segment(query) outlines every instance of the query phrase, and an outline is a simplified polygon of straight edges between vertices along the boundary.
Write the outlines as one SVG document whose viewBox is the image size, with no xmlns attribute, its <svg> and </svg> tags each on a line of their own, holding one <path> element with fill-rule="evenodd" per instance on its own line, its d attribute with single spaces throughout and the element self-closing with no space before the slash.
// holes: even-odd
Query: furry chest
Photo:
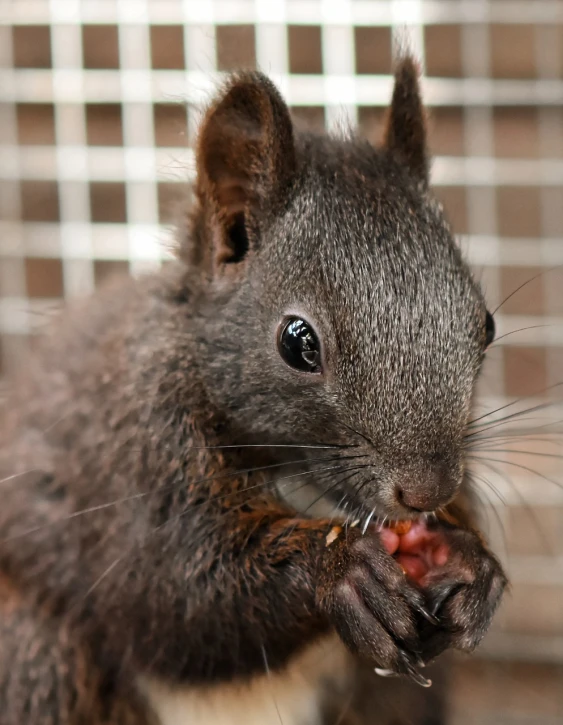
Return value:
<svg viewBox="0 0 563 725">
<path fill-rule="evenodd" d="M 261 725 L 280 723 L 284 725 L 322 725 L 322 708 L 326 693 L 334 694 L 335 689 L 345 689 L 350 672 L 350 665 L 347 652 L 337 638 L 332 636 L 313 645 L 291 661 L 285 670 L 260 676 L 248 682 L 226 684 L 204 688 L 172 687 L 165 683 L 154 680 L 145 680 L 140 684 L 157 718 L 158 725 Z"/>
</svg>

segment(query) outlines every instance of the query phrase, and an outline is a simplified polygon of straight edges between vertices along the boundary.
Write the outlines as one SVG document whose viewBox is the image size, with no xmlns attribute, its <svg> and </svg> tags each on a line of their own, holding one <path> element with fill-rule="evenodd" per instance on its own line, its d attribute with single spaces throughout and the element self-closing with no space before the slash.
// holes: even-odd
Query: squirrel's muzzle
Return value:
<svg viewBox="0 0 563 725">
<path fill-rule="evenodd" d="M 433 512 L 450 502 L 457 492 L 459 487 L 459 477 L 456 471 L 452 471 L 450 467 L 444 463 L 433 463 L 423 467 L 418 471 L 409 471 L 397 476 L 394 492 L 397 504 L 411 512 Z"/>
</svg>

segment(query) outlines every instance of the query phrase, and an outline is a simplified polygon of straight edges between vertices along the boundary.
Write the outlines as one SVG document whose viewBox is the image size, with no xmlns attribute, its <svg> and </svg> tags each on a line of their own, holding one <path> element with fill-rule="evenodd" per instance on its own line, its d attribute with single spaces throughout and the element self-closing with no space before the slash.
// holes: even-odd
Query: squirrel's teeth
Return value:
<svg viewBox="0 0 563 725">
<path fill-rule="evenodd" d="M 364 535 L 369 525 L 369 524 L 375 513 L 375 507 L 368 516 L 367 516 L 362 528 L 362 535 Z"/>
</svg>

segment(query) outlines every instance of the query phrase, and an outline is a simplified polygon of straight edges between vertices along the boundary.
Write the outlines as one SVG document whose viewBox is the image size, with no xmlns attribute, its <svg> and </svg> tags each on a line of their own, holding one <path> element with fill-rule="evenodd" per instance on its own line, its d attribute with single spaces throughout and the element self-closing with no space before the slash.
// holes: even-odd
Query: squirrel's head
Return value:
<svg viewBox="0 0 563 725">
<path fill-rule="evenodd" d="M 230 419 L 239 438 L 261 444 L 337 445 L 342 447 L 321 451 L 333 462 L 316 465 L 319 471 L 334 466 L 333 474 L 319 476 L 333 501 L 345 496 L 361 510 L 401 517 L 415 510 L 432 511 L 446 504 L 457 492 L 464 474 L 463 445 L 474 388 L 484 353 L 495 329 L 480 292 L 460 255 L 440 206 L 429 193 L 424 110 L 420 97 L 416 65 L 408 56 L 399 62 L 383 142 L 378 148 L 359 138 L 332 138 L 295 133 L 286 105 L 271 82 L 256 72 L 234 76 L 204 117 L 197 147 L 196 202 L 184 257 L 198 272 L 197 316 L 210 393 Z"/>
</svg>

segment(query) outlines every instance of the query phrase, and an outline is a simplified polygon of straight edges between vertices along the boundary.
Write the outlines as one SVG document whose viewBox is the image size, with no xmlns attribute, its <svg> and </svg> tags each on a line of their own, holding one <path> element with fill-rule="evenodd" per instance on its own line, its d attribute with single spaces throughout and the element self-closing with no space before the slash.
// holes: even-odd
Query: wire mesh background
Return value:
<svg viewBox="0 0 563 725">
<path fill-rule="evenodd" d="M 18 364 L 48 312 L 66 299 L 90 293 L 107 275 L 122 271 L 139 273 L 163 262 L 175 208 L 194 169 L 191 148 L 201 108 L 224 70 L 259 66 L 276 80 L 299 123 L 332 130 L 352 121 L 376 142 L 391 89 L 390 69 L 394 39 L 407 26 L 411 43 L 425 67 L 424 93 L 430 109 L 430 144 L 434 157 L 432 179 L 469 260 L 484 283 L 491 310 L 526 281 L 526 285 L 501 305 L 496 317 L 499 340 L 490 351 L 480 392 L 484 412 L 525 396 L 525 408 L 546 402 L 546 389 L 563 379 L 563 272 L 553 268 L 563 264 L 563 2 L 551 0 L 179 0 L 0 0 L 0 361 L 4 373 Z M 530 425 L 541 426 L 532 439 L 499 439 L 488 443 L 490 460 L 482 470 L 503 501 L 483 483 L 482 493 L 491 497 L 490 533 L 512 576 L 512 591 L 482 652 L 493 656 L 563 663 L 563 520 L 562 467 L 551 425 L 562 417 L 560 406 L 525 416 Z M 531 679 L 545 689 L 553 671 L 538 663 L 512 678 L 511 698 Z M 472 675 L 473 688 L 502 688 L 507 669 Z M 561 722 L 563 695 L 551 696 L 542 722 Z M 516 722 L 540 722 L 536 703 L 533 719 Z M 485 710 L 475 722 L 487 723 Z M 497 710 L 490 722 L 500 722 Z"/>
</svg>

